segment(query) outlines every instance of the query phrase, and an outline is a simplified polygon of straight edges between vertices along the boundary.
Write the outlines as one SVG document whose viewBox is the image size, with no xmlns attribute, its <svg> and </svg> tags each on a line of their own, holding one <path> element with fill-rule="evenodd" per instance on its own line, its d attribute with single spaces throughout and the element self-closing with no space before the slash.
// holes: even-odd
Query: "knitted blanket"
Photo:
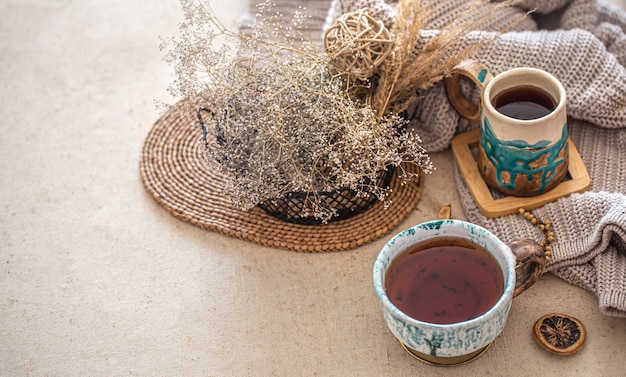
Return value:
<svg viewBox="0 0 626 377">
<path fill-rule="evenodd" d="M 486 66 L 494 75 L 514 67 L 529 66 L 546 70 L 559 79 L 566 89 L 569 133 L 591 177 L 590 191 L 560 199 L 533 211 L 538 218 L 552 220 L 556 240 L 552 245 L 552 258 L 547 267 L 556 276 L 593 292 L 598 296 L 601 312 L 611 316 L 626 317 L 626 14 L 614 6 L 593 0 L 520 0 L 519 6 L 492 13 L 493 3 L 486 2 L 479 10 L 489 12 L 493 15 L 482 32 L 470 33 L 467 39 L 492 38 L 495 30 L 501 30 L 514 18 L 533 8 L 534 13 L 478 53 L 474 58 Z M 427 151 L 434 152 L 447 148 L 456 134 L 479 127 L 459 117 L 448 101 L 441 82 L 424 93 L 419 105 L 417 117 L 410 126 L 417 130 Z M 313 23 L 325 21 L 324 29 L 344 13 L 367 7 L 373 16 L 381 20 L 390 28 L 394 22 L 397 0 L 284 0 L 276 2 L 278 9 L 287 13 L 300 5 L 306 7 L 313 16 Z M 492 231 L 506 243 L 524 237 L 542 240 L 542 233 L 517 214 L 493 219 L 482 215 L 457 169 L 455 170 L 457 186 L 467 219 Z M 434 2 L 433 14 L 426 29 L 422 31 L 416 52 L 440 29 L 461 14 L 466 0 L 440 0 Z M 466 81 L 465 90 L 478 102 L 479 92 Z M 317 39 L 323 34 L 311 25 Z M 326 9 L 325 15 L 320 14 L 320 9 Z"/>
<path fill-rule="evenodd" d="M 515 67 L 530 66 L 548 71 L 560 80 L 566 88 L 569 132 L 582 157 L 591 177 L 590 192 L 572 195 L 533 211 L 539 218 L 552 220 L 555 236 L 548 270 L 567 281 L 597 293 L 601 311 L 608 315 L 626 317 L 626 13 L 612 6 L 591 0 L 522 0 L 517 7 L 493 15 L 484 30 L 502 30 L 513 17 L 530 9 L 536 9 L 536 14 L 526 19 L 480 52 L 475 58 L 495 74 Z M 439 84 L 426 92 L 420 103 L 418 116 L 412 125 L 421 136 L 427 151 L 438 151 L 446 148 L 457 133 L 478 127 L 459 117 L 447 100 L 443 87 Z M 468 220 L 488 228 L 507 243 L 525 236 L 541 239 L 539 232 L 519 215 L 491 219 L 482 215 L 456 168 L 456 181 Z M 343 13 L 368 7 L 373 16 L 391 27 L 395 17 L 395 0 L 333 0 L 326 20 L 327 26 Z M 443 0 L 435 3 L 434 16 L 422 36 L 423 42 L 460 14 L 466 0 Z M 489 38 L 489 33 L 478 33 L 467 38 Z M 481 11 L 487 12 L 495 5 L 487 2 Z M 475 91 L 471 96 L 478 100 L 478 89 L 468 88 Z"/>
</svg>

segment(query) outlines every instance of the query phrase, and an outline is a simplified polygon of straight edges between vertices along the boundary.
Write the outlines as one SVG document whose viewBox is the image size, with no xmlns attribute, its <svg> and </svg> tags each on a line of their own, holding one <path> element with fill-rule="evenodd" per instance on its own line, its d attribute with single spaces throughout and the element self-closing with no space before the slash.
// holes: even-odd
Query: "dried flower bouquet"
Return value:
<svg viewBox="0 0 626 377">
<path fill-rule="evenodd" d="M 357 196 L 373 195 L 384 203 L 388 198 L 388 187 L 374 184 L 381 172 L 397 168 L 404 182 L 432 169 L 431 161 L 421 146 L 419 136 L 404 129 L 406 121 L 400 114 L 415 98 L 417 90 L 428 87 L 445 75 L 445 71 L 476 50 L 475 46 L 451 54 L 454 44 L 466 31 L 466 25 L 425 46 L 429 56 L 415 55 L 413 49 L 420 29 L 427 20 L 426 6 L 420 1 L 401 1 L 397 25 L 391 33 L 380 33 L 381 24 L 371 20 L 361 28 L 372 28 L 385 39 L 379 44 L 387 47 L 370 76 L 355 75 L 337 64 L 339 53 L 352 48 L 354 58 L 346 61 L 363 61 L 362 49 L 353 41 L 335 37 L 334 49 L 326 45 L 326 51 L 320 51 L 316 44 L 302 36 L 309 18 L 302 10 L 295 12 L 291 24 L 281 23 L 270 2 L 261 3 L 250 33 L 231 31 L 218 21 L 206 1 L 180 0 L 186 16 L 178 37 L 165 41 L 163 47 L 170 48 L 168 58 L 175 66 L 177 80 L 169 87 L 173 96 L 188 99 L 188 107 L 183 115 L 194 116 L 197 107 L 204 109 L 206 161 L 211 167 L 231 178 L 222 190 L 242 209 L 248 209 L 261 203 L 278 199 L 292 192 L 306 192 L 302 216 L 310 216 L 325 223 L 337 215 L 337 209 L 317 193 L 348 187 Z M 448 59 L 443 67 L 435 62 L 444 57 Z M 423 65 L 418 75 L 408 73 Z M 419 169 L 404 169 L 408 164 L 416 165 Z"/>
</svg>

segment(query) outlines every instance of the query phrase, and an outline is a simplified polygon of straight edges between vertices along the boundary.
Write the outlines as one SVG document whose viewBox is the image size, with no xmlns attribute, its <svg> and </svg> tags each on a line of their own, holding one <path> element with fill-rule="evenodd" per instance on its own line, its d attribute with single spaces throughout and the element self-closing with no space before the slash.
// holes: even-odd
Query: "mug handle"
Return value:
<svg viewBox="0 0 626 377">
<path fill-rule="evenodd" d="M 545 251 L 538 243 L 531 239 L 523 238 L 508 244 L 516 260 L 516 282 L 513 297 L 517 296 L 523 292 L 531 286 L 543 275 L 547 261 L 545 255 Z"/>
<path fill-rule="evenodd" d="M 444 81 L 444 85 L 448 99 L 456 111 L 463 117 L 471 122 L 477 123 L 480 122 L 480 108 L 478 104 L 475 104 L 467 98 L 461 89 L 459 80 L 461 75 L 465 76 L 477 85 L 482 93 L 486 85 L 493 77 L 486 67 L 474 60 L 464 60 L 451 70 L 450 76 L 446 77 Z"/>
</svg>

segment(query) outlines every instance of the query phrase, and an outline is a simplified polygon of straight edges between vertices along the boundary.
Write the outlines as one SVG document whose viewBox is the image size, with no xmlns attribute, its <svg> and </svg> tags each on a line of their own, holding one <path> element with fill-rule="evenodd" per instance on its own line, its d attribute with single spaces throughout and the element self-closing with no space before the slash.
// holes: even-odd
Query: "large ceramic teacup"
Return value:
<svg viewBox="0 0 626 377">
<path fill-rule="evenodd" d="M 389 329 L 406 350 L 422 361 L 442 365 L 457 365 L 470 361 L 483 353 L 502 331 L 505 325 L 513 297 L 521 293 L 536 281 L 543 273 L 546 261 L 544 250 L 532 240 L 523 239 L 507 245 L 486 229 L 474 224 L 458 220 L 436 220 L 423 223 L 403 231 L 389 240 L 376 259 L 373 271 L 374 288 L 381 305 L 383 317 Z M 459 321 L 451 317 L 452 323 L 440 323 L 437 316 L 458 306 L 466 299 L 481 301 L 480 294 L 489 290 L 478 285 L 486 282 L 468 282 L 474 277 L 485 280 L 483 273 L 471 272 L 480 263 L 462 260 L 461 254 L 446 259 L 444 251 L 436 250 L 430 246 L 444 247 L 458 244 L 471 250 L 458 249 L 470 255 L 477 253 L 487 253 L 494 266 L 492 270 L 500 274 L 499 290 L 494 303 L 489 305 L 484 313 L 474 310 L 478 315 Z M 400 309 L 401 299 L 413 302 L 417 308 L 433 312 L 419 315 L 431 315 L 435 320 L 421 320 L 413 317 Z M 416 292 L 392 293 L 392 279 L 410 279 Z M 453 272 L 447 276 L 445 272 L 435 271 L 435 268 L 445 267 L 446 263 L 461 264 L 463 273 Z M 437 308 L 436 299 L 449 294 L 453 298 L 442 310 Z M 409 274 L 398 273 L 399 278 L 391 277 L 392 270 L 405 264 L 409 270 Z M 410 251 L 412 257 L 427 258 L 419 265 L 411 266 L 407 256 Z M 437 287 L 428 287 L 426 282 L 435 278 Z M 412 294 L 425 298 L 406 299 Z M 468 275 L 468 281 L 462 280 L 462 276 Z M 440 253 L 444 254 L 427 254 L 427 251 Z"/>
<path fill-rule="evenodd" d="M 547 192 L 558 185 L 566 176 L 568 169 L 568 136 L 566 106 L 566 92 L 559 80 L 549 73 L 539 69 L 528 67 L 515 68 L 501 73 L 494 77 L 480 63 L 470 60 L 457 65 L 445 83 L 450 102 L 463 117 L 481 124 L 479 150 L 477 158 L 478 169 L 486 183 L 491 187 L 505 194 L 524 197 L 537 195 Z M 481 90 L 481 103 L 479 107 L 465 97 L 459 84 L 459 76 L 464 76 L 472 80 Z"/>
</svg>

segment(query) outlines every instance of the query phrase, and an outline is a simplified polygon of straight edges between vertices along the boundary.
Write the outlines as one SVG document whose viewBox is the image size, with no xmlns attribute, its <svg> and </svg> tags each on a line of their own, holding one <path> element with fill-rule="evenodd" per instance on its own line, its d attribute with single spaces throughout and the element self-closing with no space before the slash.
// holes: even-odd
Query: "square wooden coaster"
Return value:
<svg viewBox="0 0 626 377">
<path fill-rule="evenodd" d="M 520 207 L 529 210 L 534 209 L 576 192 L 580 193 L 588 190 L 590 186 L 590 178 L 577 149 L 572 141 L 568 139 L 569 156 L 568 175 L 561 183 L 551 190 L 540 195 L 529 197 L 506 196 L 495 199 L 480 173 L 472 149 L 478 147 L 480 128 L 456 136 L 452 142 L 452 151 L 461 174 L 480 210 L 487 217 L 494 218 L 516 213 Z"/>
</svg>

